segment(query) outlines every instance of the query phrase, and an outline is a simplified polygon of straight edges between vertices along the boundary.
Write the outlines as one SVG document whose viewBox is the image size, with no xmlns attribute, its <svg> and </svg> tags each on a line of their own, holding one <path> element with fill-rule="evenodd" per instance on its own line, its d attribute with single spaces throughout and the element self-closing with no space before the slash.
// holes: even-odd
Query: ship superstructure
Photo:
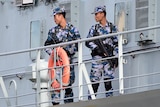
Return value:
<svg viewBox="0 0 160 107">
<path fill-rule="evenodd" d="M 160 17 L 160 1 L 158 0 L 0 0 L 0 46 L 1 44 L 0 53 L 0 107 L 52 107 L 50 93 L 52 90 L 50 86 L 50 80 L 48 74 L 48 59 L 49 57 L 45 52 L 44 42 L 47 37 L 48 30 L 53 26 L 56 26 L 53 20 L 52 9 L 58 6 L 63 6 L 67 11 L 67 20 L 77 27 L 79 29 L 82 39 L 77 41 L 79 48 L 78 52 L 75 56 L 74 61 L 76 76 L 76 80 L 73 85 L 74 95 L 74 102 L 70 104 L 64 104 L 64 102 L 63 93 L 60 99 L 61 103 L 56 106 L 77 107 L 106 107 L 106 105 L 115 107 L 120 105 L 125 106 L 140 106 L 151 107 L 149 101 L 154 102 L 155 106 L 159 106 L 158 98 L 160 98 L 159 90 L 160 88 L 160 69 L 159 65 L 160 61 L 160 39 L 159 35 L 160 27 L 160 21 L 158 20 Z M 110 98 L 105 98 L 104 93 L 103 80 L 99 82 L 101 84 L 98 91 L 97 96 L 94 95 L 89 78 L 89 74 L 91 67 L 91 63 L 92 61 L 89 49 L 85 47 L 84 42 L 89 40 L 100 39 L 96 37 L 88 39 L 86 37 L 91 26 L 91 25 L 95 24 L 94 17 L 91 13 L 96 5 L 106 5 L 107 15 L 107 20 L 113 22 L 118 26 L 119 32 L 114 34 L 106 35 L 109 36 L 119 35 L 119 55 L 117 56 L 119 59 L 119 66 L 116 70 L 116 78 L 112 80 L 113 82 L 113 88 L 114 96 Z M 58 44 L 46 47 L 56 47 L 65 45 L 74 42 L 65 42 L 67 43 Z M 88 90 L 90 90 L 93 100 L 88 101 Z M 106 34 L 100 37 L 105 38 Z M 61 92 L 64 93 L 63 88 Z"/>
</svg>

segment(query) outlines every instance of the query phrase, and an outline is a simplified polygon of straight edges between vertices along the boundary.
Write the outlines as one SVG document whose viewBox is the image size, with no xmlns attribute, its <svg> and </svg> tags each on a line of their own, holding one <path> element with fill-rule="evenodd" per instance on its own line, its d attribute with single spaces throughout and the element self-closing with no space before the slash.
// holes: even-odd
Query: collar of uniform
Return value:
<svg viewBox="0 0 160 107">
<path fill-rule="evenodd" d="M 102 28 L 109 27 L 109 24 L 107 22 L 105 26 L 103 26 L 100 24 L 98 25 Z"/>
<path fill-rule="evenodd" d="M 108 20 L 105 26 L 101 26 L 103 25 L 99 23 L 99 26 L 103 28 L 105 27 L 109 27 L 109 23 Z"/>
<path fill-rule="evenodd" d="M 67 22 L 65 30 L 66 29 L 70 29 L 69 26 L 70 28 L 70 24 L 68 23 Z"/>
</svg>

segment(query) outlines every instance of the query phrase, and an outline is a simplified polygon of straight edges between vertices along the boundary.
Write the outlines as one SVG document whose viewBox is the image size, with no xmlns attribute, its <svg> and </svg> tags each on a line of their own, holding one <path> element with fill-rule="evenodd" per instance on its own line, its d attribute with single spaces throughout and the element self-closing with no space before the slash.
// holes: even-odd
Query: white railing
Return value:
<svg viewBox="0 0 160 107">
<path fill-rule="evenodd" d="M 0 57 L 5 56 L 13 55 L 30 52 L 33 51 L 37 51 L 36 66 L 36 84 L 37 82 L 36 88 L 36 92 L 28 93 L 22 95 L 10 96 L 8 95 L 4 80 L 5 77 L 18 74 L 18 73 L 7 74 L 3 75 L 0 76 L 0 86 L 1 86 L 4 97 L 0 97 L 0 99 L 6 100 L 7 106 L 10 107 L 16 107 L 33 106 L 40 107 L 42 104 L 47 103 L 51 103 L 52 101 L 50 100 L 45 102 L 41 101 L 40 96 L 41 92 L 42 93 L 53 91 L 51 88 L 47 88 L 49 89 L 46 91 L 43 90 L 42 92 L 40 84 L 41 83 L 40 76 L 40 72 L 43 70 L 48 70 L 48 68 L 44 69 L 39 69 L 40 67 L 40 57 L 41 51 L 42 51 L 46 48 L 56 47 L 74 43 L 78 43 L 78 62 L 74 63 L 73 65 L 77 66 L 78 72 L 78 85 L 73 85 L 72 88 L 78 88 L 78 96 L 74 96 L 73 98 L 75 99 L 79 99 L 76 101 L 80 101 L 84 100 L 84 97 L 88 96 L 88 94 L 84 94 L 83 87 L 86 86 L 87 86 L 90 91 L 92 99 L 96 99 L 95 95 L 91 86 L 92 83 L 90 82 L 86 66 L 87 63 L 91 63 L 93 60 L 84 61 L 83 58 L 83 53 L 82 44 L 86 41 L 94 40 L 96 39 L 105 38 L 106 36 L 107 35 L 103 35 L 97 37 L 87 38 L 79 40 L 69 42 L 58 44 L 47 46 L 39 47 L 37 48 L 27 49 L 16 51 L 1 53 L 0 52 Z M 132 30 L 128 31 L 120 32 L 112 34 L 108 34 L 107 37 L 112 37 L 110 36 L 118 35 L 119 41 L 118 43 L 119 53 L 118 57 L 119 61 L 119 65 L 118 69 L 119 73 L 119 78 L 112 79 L 112 81 L 119 81 L 119 87 L 118 89 L 114 89 L 113 92 L 117 92 L 120 94 L 124 94 L 124 91 L 127 90 L 144 87 L 149 87 L 157 85 L 160 85 L 160 82 L 152 84 L 146 84 L 148 85 L 129 87 L 125 88 L 124 85 L 125 80 L 128 79 L 134 78 L 143 77 L 154 75 L 159 75 L 160 73 L 160 72 L 153 73 L 140 75 L 136 75 L 132 76 L 124 77 L 123 72 L 124 74 L 123 67 L 123 57 L 124 57 L 137 54 L 147 53 L 151 52 L 160 51 L 160 49 L 159 47 L 148 50 L 143 50 L 138 52 L 134 52 L 126 54 L 124 54 L 123 49 L 123 42 L 122 38 L 124 34 L 129 34 L 147 30 L 159 29 L 160 27 L 160 25 L 156 26 L 150 27 L 145 28 Z M 18 105 L 17 100 L 15 106 L 11 106 L 10 99 L 16 98 L 16 100 L 21 97 L 33 95 L 34 94 L 36 94 L 36 103 L 24 104 Z M 95 94 L 101 94 L 106 93 L 105 91 L 103 92 L 99 92 Z M 116 57 L 108 57 L 103 59 L 109 59 L 114 58 Z M 86 82 L 85 84 L 83 81 L 83 77 L 85 78 Z M 104 81 L 104 80 L 99 81 L 99 83 L 105 82 Z M 60 100 L 63 101 L 64 99 L 62 96 Z M 26 73 L 32 73 L 32 71 L 28 72 Z"/>
</svg>

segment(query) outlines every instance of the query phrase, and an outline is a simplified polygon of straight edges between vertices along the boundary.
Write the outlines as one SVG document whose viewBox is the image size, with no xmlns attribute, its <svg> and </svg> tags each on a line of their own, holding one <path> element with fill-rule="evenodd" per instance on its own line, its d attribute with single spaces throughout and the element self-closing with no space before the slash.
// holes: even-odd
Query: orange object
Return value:
<svg viewBox="0 0 160 107">
<path fill-rule="evenodd" d="M 61 66 L 63 67 L 62 76 L 62 86 L 64 87 L 69 85 L 70 73 L 70 68 L 69 64 L 70 64 L 68 56 L 66 52 L 63 48 L 59 47 L 57 47 L 56 50 L 56 58 L 58 55 L 58 60 L 56 62 L 56 66 Z M 51 53 L 48 63 L 49 73 L 50 79 L 51 77 L 52 82 L 51 84 L 52 88 L 57 89 L 56 91 L 61 92 L 59 91 L 61 90 L 56 88 L 60 88 L 60 83 L 56 80 L 55 76 L 56 78 L 56 73 L 54 67 L 53 69 L 54 63 L 54 51 L 52 51 L 52 55 Z"/>
</svg>

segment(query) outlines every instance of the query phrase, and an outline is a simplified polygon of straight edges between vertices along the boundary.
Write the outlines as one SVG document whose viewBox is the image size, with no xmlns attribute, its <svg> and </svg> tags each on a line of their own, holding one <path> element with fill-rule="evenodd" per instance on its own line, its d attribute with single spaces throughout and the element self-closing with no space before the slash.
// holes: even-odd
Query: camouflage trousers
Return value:
<svg viewBox="0 0 160 107">
<path fill-rule="evenodd" d="M 104 61 L 100 60 L 97 61 L 98 60 L 96 59 L 100 59 L 103 57 L 99 56 L 93 56 L 92 59 L 95 60 L 96 60 L 96 61 L 92 61 L 91 71 L 90 74 L 90 78 L 91 82 L 95 82 L 99 81 L 103 78 L 105 80 L 107 80 L 107 82 L 104 82 L 105 88 L 106 91 L 109 91 L 107 92 L 106 93 L 106 97 L 112 96 L 113 94 L 112 89 L 113 91 L 112 86 L 112 82 L 108 80 L 115 78 L 114 77 L 115 69 L 110 67 L 110 66 L 107 60 Z M 96 93 L 98 89 L 99 85 L 99 83 L 94 83 L 96 84 L 92 84 L 92 86 L 94 93 Z M 88 99 L 91 99 L 91 96 L 88 96 Z"/>
<path fill-rule="evenodd" d="M 115 69 L 110 67 L 110 66 L 107 60 L 105 61 L 100 60 L 96 61 L 92 61 L 92 65 L 90 75 L 90 80 L 96 82 L 96 81 L 100 81 L 102 77 L 106 78 L 110 78 L 113 79 L 114 77 Z M 102 58 L 101 56 L 95 56 L 91 58 L 94 60 L 96 60 Z"/>
</svg>

